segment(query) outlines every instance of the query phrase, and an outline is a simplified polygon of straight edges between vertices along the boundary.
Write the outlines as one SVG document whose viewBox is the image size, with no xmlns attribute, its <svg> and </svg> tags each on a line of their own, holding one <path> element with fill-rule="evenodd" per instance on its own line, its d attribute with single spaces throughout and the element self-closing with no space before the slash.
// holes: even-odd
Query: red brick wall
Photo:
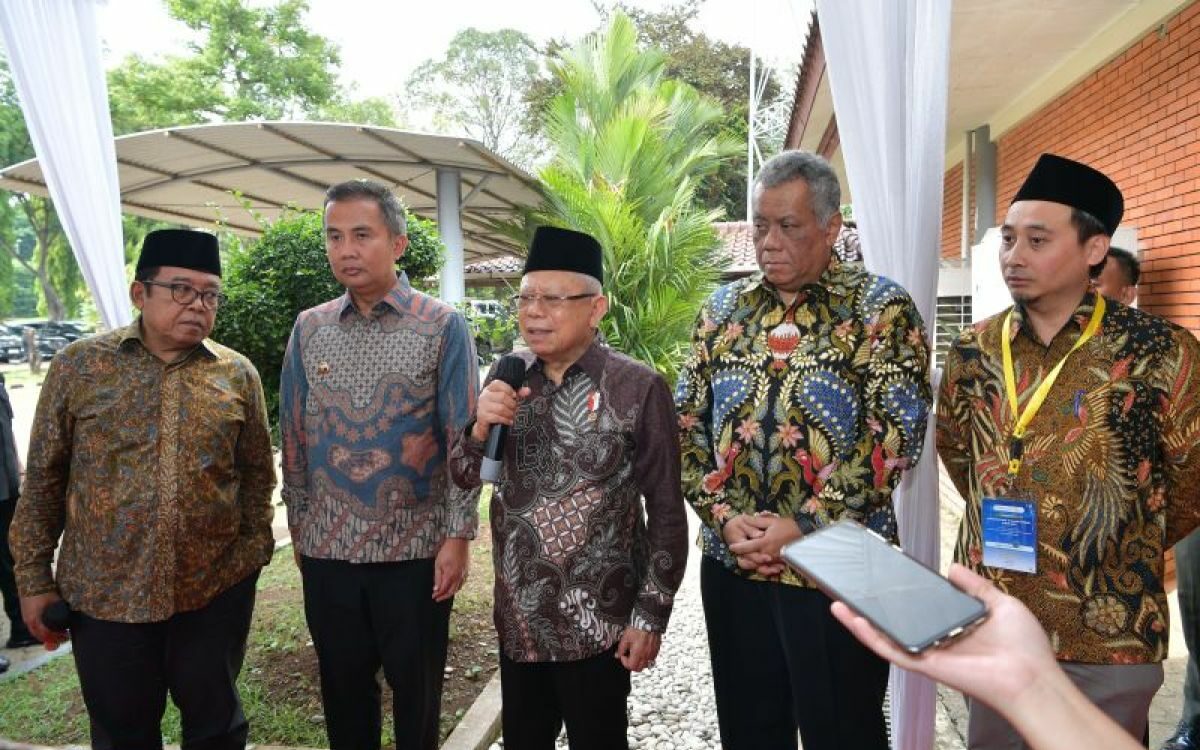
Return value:
<svg viewBox="0 0 1200 750">
<path fill-rule="evenodd" d="M 942 218 L 941 251 L 941 258 L 957 258 L 961 256 L 962 216 L 962 187 L 963 169 L 961 161 L 947 171 L 944 178 L 944 202 Z"/>
<path fill-rule="evenodd" d="M 1040 153 L 1049 151 L 1088 163 L 1112 177 L 1125 195 L 1126 209 L 1123 224 L 1136 226 L 1143 272 L 1139 304 L 1148 311 L 1165 316 L 1200 334 L 1200 3 L 1193 2 L 1167 23 L 1165 38 L 1156 29 L 1004 135 L 998 140 L 997 183 L 997 223 L 1001 222 L 1009 201 Z M 953 215 L 943 219 L 943 257 L 951 243 L 957 248 L 957 228 L 961 221 L 961 165 L 945 174 L 945 211 Z"/>
</svg>

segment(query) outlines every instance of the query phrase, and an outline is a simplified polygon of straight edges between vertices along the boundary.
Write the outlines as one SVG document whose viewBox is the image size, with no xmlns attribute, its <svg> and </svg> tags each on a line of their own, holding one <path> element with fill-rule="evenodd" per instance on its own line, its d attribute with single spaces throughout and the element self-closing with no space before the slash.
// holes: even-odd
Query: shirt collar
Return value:
<svg viewBox="0 0 1200 750">
<path fill-rule="evenodd" d="M 145 350 L 149 352 L 146 346 L 141 325 L 143 319 L 139 316 L 132 323 L 120 329 L 118 347 L 125 348 L 129 342 L 135 342 Z M 192 352 L 199 351 L 210 359 L 218 359 L 217 355 L 210 344 L 210 340 L 205 337 L 192 351 L 175 361 L 182 361 L 190 356 Z"/>
<path fill-rule="evenodd" d="M 822 299 L 832 296 L 847 296 L 851 293 L 852 285 L 852 267 L 831 253 L 829 263 L 816 281 L 802 286 L 801 291 L 807 291 L 811 297 Z M 744 291 L 760 290 L 780 300 L 778 291 L 760 272 L 755 275 Z"/>
<path fill-rule="evenodd" d="M 385 305 L 398 314 L 403 314 L 410 306 L 412 291 L 411 285 L 404 271 L 400 271 L 393 286 L 375 306 L 373 310 L 377 318 L 381 305 Z M 341 296 L 339 303 L 338 316 L 340 320 L 351 311 L 358 312 L 348 291 Z"/>
<path fill-rule="evenodd" d="M 1062 329 L 1055 334 L 1055 339 L 1065 331 L 1071 330 L 1075 332 L 1082 333 L 1090 320 L 1095 308 L 1095 291 L 1088 290 L 1083 296 L 1080 302 Z M 1009 332 L 1010 341 L 1020 332 L 1024 332 L 1031 340 L 1038 342 L 1039 340 L 1036 334 L 1029 325 L 1026 310 L 1023 304 L 1017 302 L 1012 309 L 1012 326 Z M 1112 302 L 1107 302 L 1111 306 Z"/>
<path fill-rule="evenodd" d="M 591 379 L 594 383 L 599 384 L 608 355 L 608 347 L 603 341 L 601 336 L 597 335 L 589 347 L 564 373 L 563 382 L 577 369 L 581 371 Z M 528 368 L 538 370 L 544 376 L 544 367 L 542 361 L 535 357 Z"/>
</svg>

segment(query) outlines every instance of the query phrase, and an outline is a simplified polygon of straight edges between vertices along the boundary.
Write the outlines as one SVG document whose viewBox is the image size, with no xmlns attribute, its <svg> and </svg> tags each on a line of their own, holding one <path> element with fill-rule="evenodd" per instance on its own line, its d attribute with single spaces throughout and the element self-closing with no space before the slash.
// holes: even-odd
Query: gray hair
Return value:
<svg viewBox="0 0 1200 750">
<path fill-rule="evenodd" d="M 824 227 L 840 211 L 841 193 L 837 175 L 828 161 L 817 154 L 796 150 L 788 150 L 780 153 L 768 160 L 761 168 L 755 179 L 754 188 L 772 188 L 796 180 L 804 180 L 809 190 L 811 207 L 818 222 Z"/>
<path fill-rule="evenodd" d="M 333 185 L 326 192 L 323 207 L 327 207 L 329 203 L 337 201 L 364 200 L 374 201 L 379 208 L 386 225 L 393 236 L 403 236 L 407 234 L 407 225 L 405 207 L 387 186 L 371 180 L 351 180 Z"/>
</svg>

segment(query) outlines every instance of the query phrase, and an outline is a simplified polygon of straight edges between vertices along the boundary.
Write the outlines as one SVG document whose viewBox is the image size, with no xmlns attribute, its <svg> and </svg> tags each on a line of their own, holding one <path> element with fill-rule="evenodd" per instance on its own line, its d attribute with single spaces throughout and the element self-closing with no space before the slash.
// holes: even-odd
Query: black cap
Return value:
<svg viewBox="0 0 1200 750">
<path fill-rule="evenodd" d="M 590 235 L 572 230 L 549 226 L 540 226 L 536 230 L 531 241 L 523 273 L 548 270 L 577 272 L 591 276 L 603 283 L 602 250 L 598 241 Z"/>
<path fill-rule="evenodd" d="M 1087 165 L 1054 154 L 1044 153 L 1040 157 L 1023 184 L 1013 198 L 1013 203 L 1026 200 L 1040 200 L 1058 203 L 1087 212 L 1099 221 L 1109 236 L 1116 232 L 1123 214 L 1124 203 L 1122 194 L 1113 181 L 1101 172 Z"/>
<path fill-rule="evenodd" d="M 146 268 L 169 266 L 191 269 L 221 276 L 219 248 L 217 238 L 210 233 L 192 230 L 165 229 L 151 232 L 145 238 L 136 268 L 138 272 Z"/>
</svg>

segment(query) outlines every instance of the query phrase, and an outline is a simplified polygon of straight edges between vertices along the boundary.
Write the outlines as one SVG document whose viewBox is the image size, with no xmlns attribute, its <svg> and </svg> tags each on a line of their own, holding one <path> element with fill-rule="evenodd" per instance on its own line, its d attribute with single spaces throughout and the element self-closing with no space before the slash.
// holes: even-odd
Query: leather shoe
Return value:
<svg viewBox="0 0 1200 750">
<path fill-rule="evenodd" d="M 17 649 L 40 644 L 41 642 L 31 634 L 27 632 L 25 633 L 10 636 L 6 642 L 5 648 L 10 649 Z"/>
<path fill-rule="evenodd" d="M 0 655 L 0 674 L 2 674 L 8 670 L 10 666 L 10 663 L 8 659 Z"/>
<path fill-rule="evenodd" d="M 1200 718 L 1181 720 L 1174 734 L 1162 745 L 1161 750 L 1200 750 Z"/>
</svg>

